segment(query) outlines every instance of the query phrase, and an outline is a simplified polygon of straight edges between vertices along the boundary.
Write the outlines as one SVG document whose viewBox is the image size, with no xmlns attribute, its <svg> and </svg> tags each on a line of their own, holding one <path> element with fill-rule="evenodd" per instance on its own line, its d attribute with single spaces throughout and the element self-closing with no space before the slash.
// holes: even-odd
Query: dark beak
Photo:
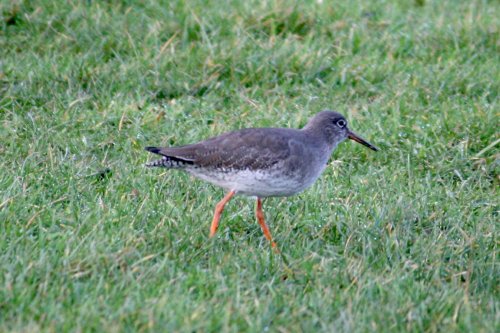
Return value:
<svg viewBox="0 0 500 333">
<path fill-rule="evenodd" d="M 348 138 L 361 144 L 375 151 L 378 151 L 379 149 L 359 136 L 355 133 L 349 130 L 348 134 Z"/>
</svg>

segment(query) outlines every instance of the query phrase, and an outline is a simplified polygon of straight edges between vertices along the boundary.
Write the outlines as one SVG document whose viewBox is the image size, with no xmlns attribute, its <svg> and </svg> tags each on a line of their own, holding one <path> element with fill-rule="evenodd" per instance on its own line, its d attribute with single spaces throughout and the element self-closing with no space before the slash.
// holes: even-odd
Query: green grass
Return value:
<svg viewBox="0 0 500 333">
<path fill-rule="evenodd" d="M 43 1 L 0 1 L 0 331 L 121 331 L 422 332 L 499 332 L 500 322 L 498 238 L 499 178 L 500 5 L 498 1 L 312 1 L 308 2 L 266 1 L 172 1 L 156 2 Z M 377 154 L 351 142 L 343 143 L 333 155 L 330 166 L 314 187 L 290 199 L 274 198 L 263 202 L 268 222 L 283 254 L 273 254 L 254 219 L 254 201 L 239 196 L 227 206 L 216 239 L 207 238 L 213 208 L 224 191 L 175 171 L 143 168 L 149 157 L 143 146 L 186 144 L 241 127 L 301 127 L 314 113 L 327 108 L 346 114 L 353 129 L 382 149 Z"/>
</svg>

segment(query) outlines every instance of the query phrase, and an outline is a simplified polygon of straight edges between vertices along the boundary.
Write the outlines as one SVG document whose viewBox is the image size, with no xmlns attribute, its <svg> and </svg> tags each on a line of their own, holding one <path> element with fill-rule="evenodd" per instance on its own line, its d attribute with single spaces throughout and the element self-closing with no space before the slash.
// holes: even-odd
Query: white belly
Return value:
<svg viewBox="0 0 500 333">
<path fill-rule="evenodd" d="M 228 190 L 234 190 L 238 193 L 250 196 L 264 197 L 277 196 L 290 196 L 302 191 L 312 185 L 319 176 L 326 166 L 326 164 L 319 170 L 307 175 L 286 175 L 278 169 L 274 170 L 210 170 L 193 168 L 187 170 L 196 177 Z"/>
</svg>

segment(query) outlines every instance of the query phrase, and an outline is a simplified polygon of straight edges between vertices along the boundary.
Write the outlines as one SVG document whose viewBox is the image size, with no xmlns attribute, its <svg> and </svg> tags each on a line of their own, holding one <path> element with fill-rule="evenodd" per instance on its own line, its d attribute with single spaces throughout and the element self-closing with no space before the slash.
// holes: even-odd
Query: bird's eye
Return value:
<svg viewBox="0 0 500 333">
<path fill-rule="evenodd" d="M 344 128 L 346 125 L 346 121 L 342 119 L 341 119 L 336 122 L 337 126 L 341 127 L 339 128 Z"/>
</svg>

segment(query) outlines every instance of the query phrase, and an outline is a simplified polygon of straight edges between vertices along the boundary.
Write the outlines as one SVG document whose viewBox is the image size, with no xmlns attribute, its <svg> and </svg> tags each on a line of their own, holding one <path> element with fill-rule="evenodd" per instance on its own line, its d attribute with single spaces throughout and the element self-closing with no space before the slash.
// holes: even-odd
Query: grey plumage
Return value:
<svg viewBox="0 0 500 333">
<path fill-rule="evenodd" d="M 365 145 L 374 150 L 377 149 L 356 135 L 347 128 L 347 122 L 342 115 L 331 111 L 323 111 L 314 116 L 303 129 L 269 128 L 250 128 L 227 133 L 198 143 L 177 147 L 147 147 L 146 150 L 164 156 L 160 159 L 145 165 L 152 167 L 161 167 L 182 169 L 193 174 L 197 177 L 238 193 L 260 197 L 273 196 L 287 196 L 301 191 L 310 186 L 320 175 L 325 168 L 330 155 L 337 145 L 348 137 Z"/>
</svg>

